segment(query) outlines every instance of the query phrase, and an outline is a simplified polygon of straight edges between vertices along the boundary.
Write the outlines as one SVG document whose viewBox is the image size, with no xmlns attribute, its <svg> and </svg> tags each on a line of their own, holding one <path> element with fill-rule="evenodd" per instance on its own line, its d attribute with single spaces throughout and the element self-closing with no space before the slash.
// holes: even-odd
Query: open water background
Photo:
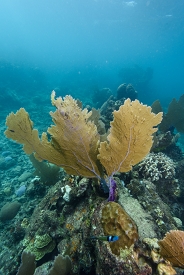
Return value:
<svg viewBox="0 0 184 275">
<path fill-rule="evenodd" d="M 85 101 L 89 99 L 94 90 L 108 87 L 115 93 L 118 86 L 128 78 L 122 75 L 122 71 L 130 72 L 129 79 L 138 91 L 138 97 L 143 103 L 151 104 L 155 99 L 159 99 L 166 108 L 173 97 L 179 98 L 184 91 L 184 16 L 184 0 L 139 0 L 133 1 L 111 0 L 38 0 L 13 0 L 1 0 L 0 5 L 0 61 L 1 65 L 0 88 L 4 86 L 3 80 L 10 80 L 6 84 L 10 89 L 14 89 L 18 95 L 25 95 L 29 98 L 33 95 L 49 95 L 52 89 L 58 88 L 58 95 L 64 95 L 69 93 Z M 135 72 L 143 73 L 151 69 L 151 76 L 147 84 L 142 86 L 136 85 Z M 5 92 L 2 88 L 1 92 Z"/>
</svg>

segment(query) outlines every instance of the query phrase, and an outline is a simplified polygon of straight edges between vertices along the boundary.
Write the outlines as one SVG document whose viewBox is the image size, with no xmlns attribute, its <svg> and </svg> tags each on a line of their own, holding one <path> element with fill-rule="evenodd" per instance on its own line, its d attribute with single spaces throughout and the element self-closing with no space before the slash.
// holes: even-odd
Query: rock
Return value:
<svg viewBox="0 0 184 275">
<path fill-rule="evenodd" d="M 18 179 L 19 182 L 24 182 L 25 181 L 32 176 L 32 173 L 28 172 L 24 172 Z"/>
<path fill-rule="evenodd" d="M 13 202 L 9 202 L 4 205 L 1 209 L 0 214 L 0 219 L 2 222 L 5 221 L 13 219 L 15 217 L 19 210 L 21 205 L 19 202 L 15 201 Z"/>
<path fill-rule="evenodd" d="M 16 164 L 15 160 L 13 158 L 9 156 L 6 156 L 8 157 L 2 158 L 0 160 L 0 169 L 5 170 L 7 170 L 8 169 Z"/>
</svg>

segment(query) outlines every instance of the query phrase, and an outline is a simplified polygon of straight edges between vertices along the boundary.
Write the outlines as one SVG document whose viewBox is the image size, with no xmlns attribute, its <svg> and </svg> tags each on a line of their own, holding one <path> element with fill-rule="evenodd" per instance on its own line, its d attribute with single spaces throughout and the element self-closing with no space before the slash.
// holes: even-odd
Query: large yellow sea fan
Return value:
<svg viewBox="0 0 184 275">
<path fill-rule="evenodd" d="M 40 161 L 45 160 L 64 168 L 68 174 L 80 175 L 87 177 L 95 177 L 100 178 L 100 174 L 101 166 L 99 161 L 97 158 L 99 142 L 100 137 L 98 133 L 95 125 L 92 121 L 88 120 L 92 113 L 86 109 L 82 110 L 78 105 L 77 101 L 70 96 L 66 96 L 63 100 L 61 97 L 55 99 L 55 93 L 53 92 L 51 97 L 52 103 L 57 108 L 55 112 L 49 112 L 55 124 L 48 128 L 48 132 L 51 136 L 51 140 L 48 140 L 47 133 L 43 133 L 41 139 L 39 139 L 38 131 L 33 128 L 33 123 L 30 119 L 29 114 L 22 108 L 14 114 L 12 112 L 6 119 L 7 130 L 5 132 L 6 136 L 22 144 L 24 151 L 28 154 L 34 153 L 36 159 Z"/>
<path fill-rule="evenodd" d="M 157 131 L 156 125 L 160 123 L 162 119 L 162 113 L 155 114 L 151 112 L 151 107 L 142 104 L 137 100 L 131 102 L 131 100 L 127 99 L 118 111 L 113 111 L 114 119 L 111 123 L 110 133 L 107 138 L 107 141 L 101 142 L 98 157 L 100 161 L 105 168 L 108 176 L 112 176 L 115 172 L 126 172 L 132 169 L 132 166 L 140 162 L 149 152 L 152 146 L 152 134 Z"/>
<path fill-rule="evenodd" d="M 50 112 L 54 125 L 47 129 L 52 139 L 48 139 L 47 133 L 43 133 L 40 139 L 36 129 L 33 129 L 33 123 L 30 119 L 28 113 L 22 108 L 16 113 L 11 113 L 6 120 L 7 129 L 5 133 L 6 136 L 22 144 L 24 151 L 28 154 L 34 153 L 35 157 L 40 161 L 45 160 L 64 168 L 68 174 L 80 175 L 87 177 L 96 177 L 99 179 L 103 177 L 102 164 L 106 170 L 108 176 L 112 176 L 115 172 L 125 172 L 130 170 L 132 166 L 141 161 L 149 152 L 152 145 L 152 135 L 157 129 L 155 126 L 161 121 L 162 113 L 156 115 L 151 112 L 151 108 L 142 104 L 137 100 L 131 102 L 128 98 L 118 111 L 114 111 L 114 119 L 111 123 L 110 133 L 107 141 L 100 143 L 100 138 L 95 123 L 89 119 L 92 114 L 86 109 L 82 110 L 79 106 L 77 101 L 70 96 L 66 96 L 64 99 L 60 97 L 55 100 L 55 91 L 51 96 L 52 103 L 56 108 L 56 112 Z"/>
</svg>

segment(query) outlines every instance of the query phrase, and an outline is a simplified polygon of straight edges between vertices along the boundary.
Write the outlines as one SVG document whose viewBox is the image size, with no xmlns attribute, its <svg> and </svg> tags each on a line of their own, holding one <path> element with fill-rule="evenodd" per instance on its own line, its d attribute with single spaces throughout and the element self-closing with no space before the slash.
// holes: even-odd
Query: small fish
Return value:
<svg viewBox="0 0 184 275">
<path fill-rule="evenodd" d="M 113 242 L 119 240 L 119 236 L 92 236 L 91 239 L 94 239 L 104 241 Z"/>
</svg>

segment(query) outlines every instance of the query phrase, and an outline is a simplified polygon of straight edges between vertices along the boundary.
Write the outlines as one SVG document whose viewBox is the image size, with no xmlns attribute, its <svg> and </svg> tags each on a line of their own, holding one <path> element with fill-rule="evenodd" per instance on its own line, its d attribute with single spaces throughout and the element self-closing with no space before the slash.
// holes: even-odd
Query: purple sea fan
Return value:
<svg viewBox="0 0 184 275">
<path fill-rule="evenodd" d="M 112 178 L 114 177 L 110 177 L 109 180 L 109 196 L 108 201 L 115 201 L 115 196 L 116 194 L 115 195 L 116 191 L 116 186 L 117 188 L 116 181 Z"/>
</svg>

